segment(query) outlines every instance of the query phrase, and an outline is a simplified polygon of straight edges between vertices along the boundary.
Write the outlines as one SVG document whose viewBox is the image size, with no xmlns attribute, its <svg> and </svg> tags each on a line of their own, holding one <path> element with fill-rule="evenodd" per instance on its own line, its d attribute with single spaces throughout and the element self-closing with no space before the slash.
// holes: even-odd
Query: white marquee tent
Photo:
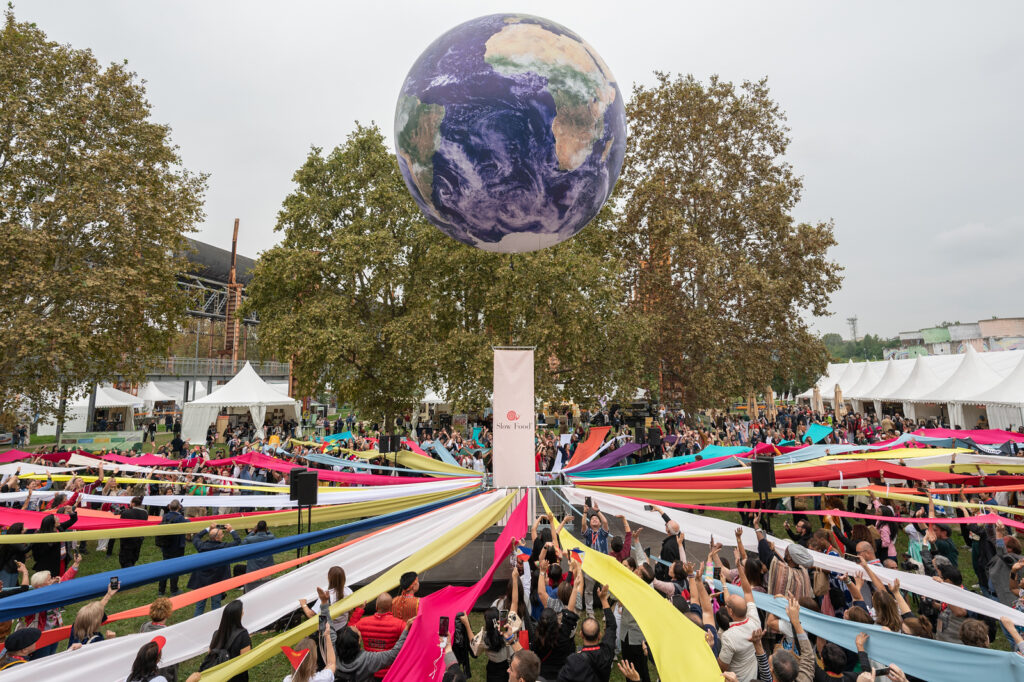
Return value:
<svg viewBox="0 0 1024 682">
<path fill-rule="evenodd" d="M 850 401 L 856 411 L 862 411 L 866 403 L 873 402 L 876 414 L 883 411 L 882 402 L 902 402 L 904 415 L 913 419 L 929 416 L 940 416 L 945 406 L 950 425 L 971 429 L 982 415 L 987 415 L 991 428 L 1005 428 L 1024 424 L 1024 351 L 1003 351 L 980 353 L 969 346 L 964 354 L 921 356 L 911 359 L 829 365 L 827 372 L 817 383 L 825 401 L 832 403 L 837 383 L 843 392 L 844 400 Z M 808 400 L 813 394 L 813 388 L 797 396 Z"/>
<path fill-rule="evenodd" d="M 97 386 L 96 391 L 95 409 L 109 411 L 108 420 L 112 420 L 113 414 L 121 412 L 123 423 L 127 430 L 134 430 L 134 409 L 143 407 L 143 400 L 138 397 L 109 386 Z M 80 433 L 89 431 L 88 416 L 88 407 L 91 396 L 87 393 L 68 405 L 65 416 L 64 433 Z M 38 428 L 39 435 L 56 435 L 56 420 L 51 421 L 41 421 Z"/>
<path fill-rule="evenodd" d="M 299 420 L 300 410 L 299 403 L 263 380 L 247 361 L 245 366 L 229 381 L 206 396 L 186 404 L 183 408 L 182 427 L 182 438 L 194 442 L 204 441 L 209 426 L 214 423 L 222 410 L 237 414 L 248 412 L 260 438 L 262 434 L 268 408 L 283 408 L 285 419 Z"/>
</svg>

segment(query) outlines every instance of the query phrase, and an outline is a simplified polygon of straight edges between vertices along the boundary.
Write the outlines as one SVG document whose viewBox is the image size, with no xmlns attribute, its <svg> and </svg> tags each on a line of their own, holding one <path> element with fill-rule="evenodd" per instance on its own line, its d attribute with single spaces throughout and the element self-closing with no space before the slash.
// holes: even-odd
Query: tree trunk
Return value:
<svg viewBox="0 0 1024 682">
<path fill-rule="evenodd" d="M 66 388 L 62 385 L 60 392 L 60 397 L 57 414 L 56 437 L 56 444 L 59 446 L 63 432 L 67 403 L 67 393 Z"/>
</svg>

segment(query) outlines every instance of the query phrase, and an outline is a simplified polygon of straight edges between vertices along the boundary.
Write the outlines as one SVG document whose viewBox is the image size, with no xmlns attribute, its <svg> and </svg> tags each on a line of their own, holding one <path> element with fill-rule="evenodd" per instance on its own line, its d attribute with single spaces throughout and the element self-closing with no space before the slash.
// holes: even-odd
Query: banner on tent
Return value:
<svg viewBox="0 0 1024 682">
<path fill-rule="evenodd" d="M 135 431 L 88 432 L 78 433 L 66 433 L 61 436 L 60 444 L 88 450 L 116 448 L 129 448 L 136 443 L 143 443 L 143 430 Z"/>
<path fill-rule="evenodd" d="M 534 395 L 534 350 L 530 348 L 499 348 L 494 348 L 493 437 L 493 459 L 494 485 L 513 487 L 534 485 L 534 465 L 533 452 L 536 423 Z"/>
</svg>

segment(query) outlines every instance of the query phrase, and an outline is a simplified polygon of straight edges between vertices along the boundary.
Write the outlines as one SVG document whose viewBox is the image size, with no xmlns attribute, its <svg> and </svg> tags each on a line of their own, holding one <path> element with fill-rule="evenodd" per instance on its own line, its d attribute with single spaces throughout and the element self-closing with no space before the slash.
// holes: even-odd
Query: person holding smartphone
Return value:
<svg viewBox="0 0 1024 682">
<path fill-rule="evenodd" d="M 207 552 L 240 545 L 241 540 L 237 532 L 229 525 L 219 525 L 202 530 L 193 537 L 193 544 L 198 553 Z M 190 591 L 231 578 L 231 569 L 229 563 L 200 569 L 192 573 L 187 586 Z M 221 597 L 218 593 L 210 597 L 211 610 L 215 610 L 220 607 Z M 196 602 L 194 616 L 200 615 L 205 611 L 206 599 Z M 230 540 L 225 540 L 225 533 L 230 533 Z"/>
</svg>

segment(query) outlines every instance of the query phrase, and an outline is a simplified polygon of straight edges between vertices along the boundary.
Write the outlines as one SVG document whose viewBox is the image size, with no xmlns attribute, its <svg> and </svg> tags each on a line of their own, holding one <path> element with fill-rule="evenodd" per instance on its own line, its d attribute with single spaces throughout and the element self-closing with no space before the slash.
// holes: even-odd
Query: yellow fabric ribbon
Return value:
<svg viewBox="0 0 1024 682">
<path fill-rule="evenodd" d="M 330 607 L 331 618 L 335 618 L 377 597 L 382 593 L 398 586 L 401 575 L 408 571 L 422 572 L 445 561 L 459 552 L 481 533 L 502 518 L 515 498 L 514 494 L 506 494 L 466 522 L 450 530 L 386 571 L 373 581 Z M 312 635 L 318 627 L 318 617 L 314 617 L 293 628 L 267 639 L 249 652 L 202 673 L 202 681 L 223 682 L 278 654 L 282 645 L 294 645 L 300 638 Z"/>
<path fill-rule="evenodd" d="M 78 541 L 108 538 L 146 537 L 197 532 L 212 525 L 210 520 L 170 524 L 158 524 L 132 527 L 30 534 L 0 535 L 0 544 Z M 331 522 L 379 515 L 407 508 L 426 504 L 466 493 L 466 488 L 375 501 L 357 502 L 312 508 L 312 523 Z M 295 525 L 297 510 L 290 509 L 278 512 L 238 514 L 217 519 L 214 523 L 235 525 L 242 524 L 254 524 L 262 519 L 270 527 Z M 211 496 L 211 506 L 216 507 L 216 496 Z"/>
<path fill-rule="evenodd" d="M 670 602 L 612 557 L 588 548 L 563 528 L 558 537 L 565 549 L 581 549 L 584 553 L 581 569 L 598 583 L 609 585 L 611 591 L 636 620 L 653 654 L 658 671 L 662 680 L 684 680 L 697 682 L 721 680 L 721 672 L 716 659 L 705 639 L 705 631 L 677 609 Z M 541 499 L 549 518 L 555 518 L 542 494 Z"/>
</svg>

